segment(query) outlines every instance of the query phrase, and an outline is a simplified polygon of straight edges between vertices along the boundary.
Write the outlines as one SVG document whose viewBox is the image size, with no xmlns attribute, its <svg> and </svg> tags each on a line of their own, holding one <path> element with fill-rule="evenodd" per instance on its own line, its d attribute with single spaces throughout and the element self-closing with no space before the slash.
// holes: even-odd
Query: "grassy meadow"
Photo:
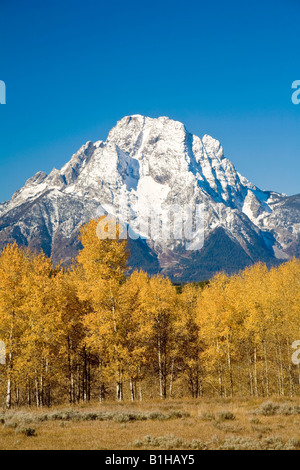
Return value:
<svg viewBox="0 0 300 470">
<path fill-rule="evenodd" d="M 0 414 L 0 450 L 141 450 L 145 449 L 168 450 L 172 449 L 189 450 L 295 450 L 300 449 L 300 401 L 296 399 L 276 399 L 270 400 L 244 399 L 211 399 L 152 401 L 141 403 L 115 403 L 80 405 L 69 407 L 60 407 L 38 410 L 25 408 Z"/>
</svg>

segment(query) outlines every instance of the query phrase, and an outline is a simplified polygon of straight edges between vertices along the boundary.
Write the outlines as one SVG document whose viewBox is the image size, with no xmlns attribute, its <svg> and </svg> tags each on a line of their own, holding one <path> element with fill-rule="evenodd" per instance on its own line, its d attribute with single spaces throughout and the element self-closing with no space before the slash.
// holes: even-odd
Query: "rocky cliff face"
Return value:
<svg viewBox="0 0 300 470">
<path fill-rule="evenodd" d="M 206 279 L 221 269 L 232 273 L 260 259 L 272 265 L 300 254 L 300 195 L 290 197 L 270 191 L 262 191 L 237 172 L 234 166 L 224 155 L 223 149 L 218 141 L 207 135 L 202 138 L 190 134 L 181 123 L 162 117 L 155 119 L 136 115 L 123 118 L 110 132 L 106 141 L 89 142 L 82 147 L 61 170 L 54 169 L 48 176 L 41 171 L 28 180 L 23 188 L 16 192 L 10 201 L 0 204 L 0 248 L 14 240 L 33 249 L 42 249 L 53 258 L 56 263 L 62 259 L 67 265 L 80 247 L 77 239 L 79 227 L 91 218 L 96 218 L 103 213 L 118 215 L 120 205 L 125 212 L 133 234 L 145 236 L 129 242 L 131 250 L 130 264 L 132 268 L 140 267 L 152 273 L 163 272 L 177 282 Z M 165 221 L 169 218 L 172 226 L 178 214 L 169 216 L 170 209 L 188 207 L 195 208 L 200 205 L 203 210 L 204 246 L 199 250 L 187 250 L 185 238 L 177 239 L 172 234 L 167 238 L 161 234 L 149 232 L 146 239 L 145 227 L 149 221 L 149 212 Z"/>
</svg>

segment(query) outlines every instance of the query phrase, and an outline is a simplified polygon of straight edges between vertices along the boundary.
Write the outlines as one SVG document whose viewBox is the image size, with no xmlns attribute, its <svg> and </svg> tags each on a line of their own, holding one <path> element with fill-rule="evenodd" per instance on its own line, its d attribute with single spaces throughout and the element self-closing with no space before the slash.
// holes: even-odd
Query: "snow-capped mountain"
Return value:
<svg viewBox="0 0 300 470">
<path fill-rule="evenodd" d="M 27 181 L 24 187 L 15 193 L 10 201 L 0 204 L 0 248 L 13 240 L 53 255 L 54 262 L 59 262 L 62 258 L 67 265 L 80 247 L 77 239 L 79 227 L 91 218 L 97 218 L 103 213 L 118 215 L 120 205 L 126 209 L 128 220 L 133 233 L 137 235 L 145 235 L 143 228 L 149 220 L 149 207 L 154 214 L 166 219 L 171 208 L 194 207 L 200 204 L 204 212 L 204 247 L 197 250 L 186 250 L 186 240 L 147 233 L 149 237 L 129 241 L 131 250 L 130 264 L 133 268 L 140 267 L 152 273 L 162 272 L 179 281 L 206 279 L 218 270 L 233 272 L 259 260 L 274 264 L 300 254 L 300 195 L 290 197 L 270 191 L 262 191 L 237 172 L 234 166 L 224 155 L 223 148 L 218 141 L 207 135 L 201 138 L 189 133 L 182 123 L 163 117 L 156 119 L 136 115 L 122 118 L 110 132 L 106 141 L 88 142 L 59 170 L 55 169 L 48 175 L 40 171 Z M 175 224 L 176 213 L 170 220 Z"/>
</svg>

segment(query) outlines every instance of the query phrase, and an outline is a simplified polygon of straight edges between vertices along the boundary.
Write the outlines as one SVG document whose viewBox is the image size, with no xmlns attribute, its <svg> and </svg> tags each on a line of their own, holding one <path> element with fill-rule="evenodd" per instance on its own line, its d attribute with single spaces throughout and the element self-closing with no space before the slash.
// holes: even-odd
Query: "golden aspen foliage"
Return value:
<svg viewBox="0 0 300 470">
<path fill-rule="evenodd" d="M 30 274 L 29 261 L 25 251 L 20 249 L 15 242 L 13 245 L 8 245 L 2 252 L 0 258 L 0 338 L 6 344 L 7 364 L 6 370 L 7 374 L 6 383 L 6 406 L 10 409 L 12 402 L 12 384 L 17 373 L 14 364 L 16 360 L 22 353 L 20 340 L 24 330 L 25 320 L 26 290 L 25 284 L 27 278 Z"/>
<path fill-rule="evenodd" d="M 80 240 L 83 246 L 78 255 L 76 271 L 78 295 L 81 300 L 89 302 L 91 308 L 85 317 L 84 324 L 87 331 L 86 344 L 90 351 L 98 356 L 99 366 L 99 371 L 101 378 L 101 388 L 106 377 L 110 378 L 114 376 L 117 384 L 117 399 L 123 399 L 124 364 L 122 344 L 119 340 L 118 312 L 117 308 L 120 285 L 124 282 L 128 256 L 127 240 L 119 240 L 119 226 L 116 227 L 116 238 L 99 239 L 97 235 L 97 229 L 98 221 L 90 220 L 88 224 L 82 227 L 80 234 Z M 104 219 L 100 218 L 99 223 Z"/>
<path fill-rule="evenodd" d="M 201 337 L 201 332 L 197 320 L 197 307 L 198 301 L 201 291 L 200 287 L 192 284 L 188 284 L 183 288 L 182 292 L 179 296 L 178 305 L 179 309 L 178 322 L 178 328 L 179 332 L 177 342 L 179 349 L 178 354 L 179 360 L 179 364 L 183 372 L 183 377 L 193 398 L 197 398 L 203 395 L 203 385 L 206 375 L 206 368 L 202 356 L 205 346 L 204 340 Z"/>
<path fill-rule="evenodd" d="M 260 262 L 235 275 L 218 274 L 206 285 L 190 284 L 176 288 L 169 279 L 159 275 L 152 277 L 142 271 L 127 272 L 128 253 L 126 240 L 118 240 L 120 228 L 102 218 L 100 228 L 97 221 L 91 221 L 82 228 L 80 236 L 82 247 L 71 268 L 53 267 L 51 260 L 42 253 L 33 253 L 14 244 L 6 247 L 0 255 L 0 339 L 6 347 L 6 364 L 0 364 L 0 400 L 7 408 L 24 405 L 41 407 L 64 402 L 77 403 L 94 399 L 102 401 L 107 397 L 118 399 L 170 398 L 189 395 L 195 398 L 209 396 L 300 396 L 300 365 L 292 359 L 294 343 L 300 340 L 300 260 L 294 259 L 271 269 Z M 97 237 L 101 229 L 107 236 Z"/>
<path fill-rule="evenodd" d="M 169 279 L 159 276 L 155 276 L 150 278 L 146 288 L 143 289 L 140 311 L 142 325 L 141 332 L 144 338 L 144 342 L 146 349 L 146 354 L 150 364 L 154 366 L 154 372 L 158 375 L 159 397 L 166 398 L 168 394 L 172 396 L 173 388 L 173 384 L 178 348 L 177 350 L 178 314 L 176 290 Z"/>
</svg>

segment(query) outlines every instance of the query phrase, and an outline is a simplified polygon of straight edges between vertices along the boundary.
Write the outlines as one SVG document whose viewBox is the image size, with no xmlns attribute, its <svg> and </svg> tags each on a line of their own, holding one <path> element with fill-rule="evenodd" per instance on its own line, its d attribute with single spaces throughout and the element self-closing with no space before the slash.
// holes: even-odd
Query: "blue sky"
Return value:
<svg viewBox="0 0 300 470">
<path fill-rule="evenodd" d="M 190 131 L 200 136 L 208 133 L 222 142 L 226 155 L 246 177 L 263 189 L 271 189 L 291 194 L 300 192 L 300 106 L 291 104 L 292 82 L 300 78 L 299 0 L 198 1 L 85 0 L 0 0 L 0 79 L 7 83 L 7 105 L 0 105 L 0 201 L 5 200 L 39 169 L 48 172 L 54 167 L 60 168 L 80 146 L 88 140 L 105 139 L 110 128 L 125 115 L 137 113 L 154 117 L 165 115 L 183 122 Z"/>
</svg>

